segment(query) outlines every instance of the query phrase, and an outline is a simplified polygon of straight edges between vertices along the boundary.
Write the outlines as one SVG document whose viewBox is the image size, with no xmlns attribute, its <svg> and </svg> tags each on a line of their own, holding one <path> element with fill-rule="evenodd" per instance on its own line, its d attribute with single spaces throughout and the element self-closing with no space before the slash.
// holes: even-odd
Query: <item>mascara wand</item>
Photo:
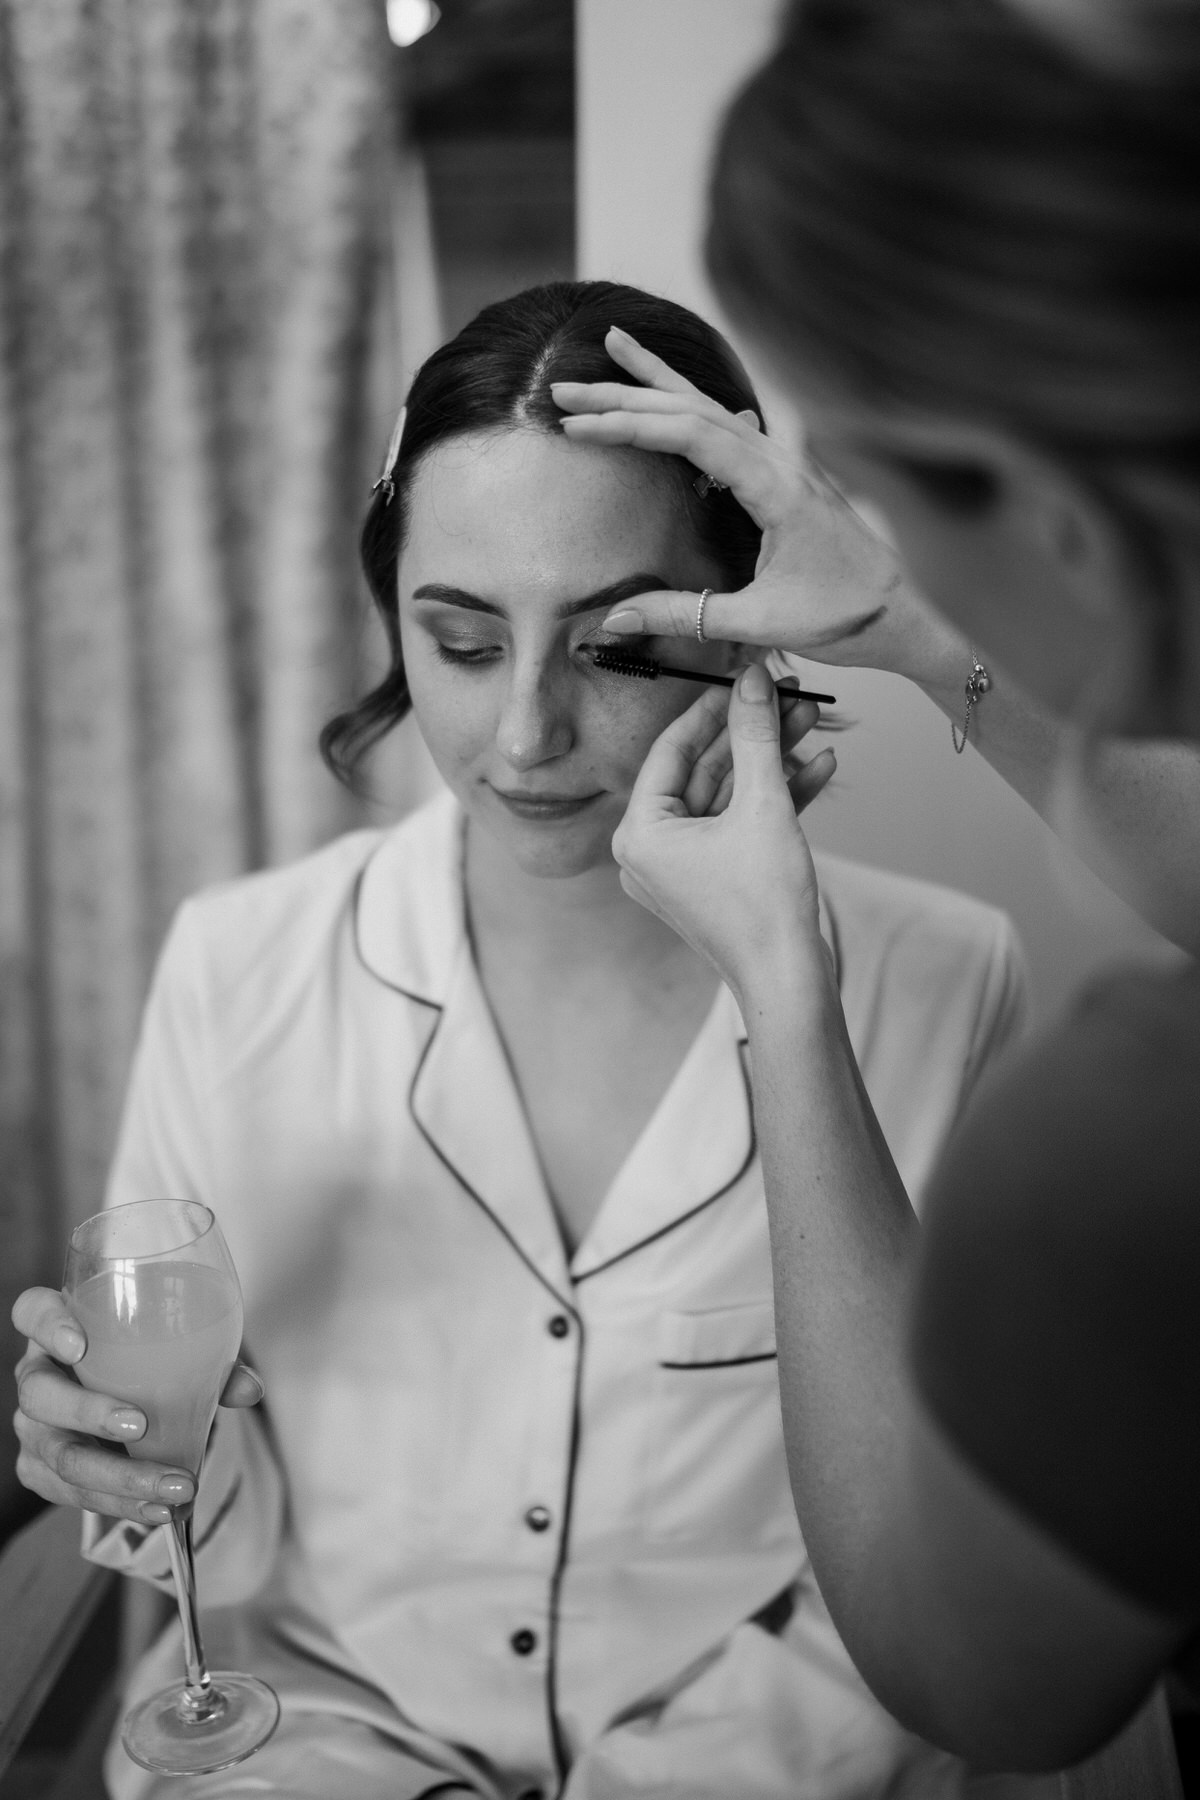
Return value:
<svg viewBox="0 0 1200 1800">
<path fill-rule="evenodd" d="M 733 688 L 736 678 L 663 664 L 622 650 L 604 647 L 592 651 L 592 661 L 597 668 L 647 680 L 656 680 L 660 675 Z M 826 704 L 836 704 L 835 696 L 804 690 L 787 682 L 775 682 L 778 694 Z"/>
</svg>

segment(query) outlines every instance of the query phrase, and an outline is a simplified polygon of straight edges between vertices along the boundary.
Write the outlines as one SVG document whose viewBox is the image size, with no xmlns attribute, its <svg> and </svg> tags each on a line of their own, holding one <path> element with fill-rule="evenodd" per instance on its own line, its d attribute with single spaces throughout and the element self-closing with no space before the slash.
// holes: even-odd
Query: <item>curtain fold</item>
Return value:
<svg viewBox="0 0 1200 1800">
<path fill-rule="evenodd" d="M 396 359 L 371 336 L 395 321 L 380 284 L 390 284 L 391 56 L 378 0 L 0 0 L 0 1301 L 34 1278 L 56 1281 L 65 1230 L 99 1203 L 145 982 L 168 919 L 183 895 L 206 882 L 306 851 L 354 819 L 353 807 L 320 766 L 315 741 L 321 722 L 355 688 L 362 635 L 354 540 L 379 441 L 399 394 L 378 387 Z"/>
</svg>

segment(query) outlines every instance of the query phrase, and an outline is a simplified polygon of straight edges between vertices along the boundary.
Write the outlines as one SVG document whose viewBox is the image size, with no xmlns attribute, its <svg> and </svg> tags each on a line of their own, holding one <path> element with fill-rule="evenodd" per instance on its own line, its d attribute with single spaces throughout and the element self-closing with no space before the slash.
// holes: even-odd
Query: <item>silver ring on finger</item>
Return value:
<svg viewBox="0 0 1200 1800">
<path fill-rule="evenodd" d="M 711 588 L 705 588 L 699 596 L 696 619 L 696 634 L 698 641 L 702 644 L 707 641 L 704 630 L 704 614 L 707 601 L 713 592 Z"/>
<path fill-rule="evenodd" d="M 701 498 L 705 498 L 709 492 L 723 492 L 728 490 L 728 484 L 721 483 L 716 477 L 709 473 L 702 473 L 693 483 L 694 490 Z"/>
</svg>

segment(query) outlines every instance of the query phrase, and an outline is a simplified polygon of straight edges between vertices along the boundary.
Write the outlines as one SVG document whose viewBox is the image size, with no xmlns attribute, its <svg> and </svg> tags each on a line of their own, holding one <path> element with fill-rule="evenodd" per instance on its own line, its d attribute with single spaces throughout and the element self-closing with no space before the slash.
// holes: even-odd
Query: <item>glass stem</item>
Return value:
<svg viewBox="0 0 1200 1800">
<path fill-rule="evenodd" d="M 165 1535 L 182 1628 L 186 1673 L 186 1685 L 179 1702 L 180 1716 L 197 1723 L 203 1721 L 222 1708 L 219 1697 L 214 1694 L 205 1660 L 197 1609 L 192 1520 L 190 1507 L 185 1518 L 173 1513 L 171 1521 L 162 1527 Z"/>
</svg>

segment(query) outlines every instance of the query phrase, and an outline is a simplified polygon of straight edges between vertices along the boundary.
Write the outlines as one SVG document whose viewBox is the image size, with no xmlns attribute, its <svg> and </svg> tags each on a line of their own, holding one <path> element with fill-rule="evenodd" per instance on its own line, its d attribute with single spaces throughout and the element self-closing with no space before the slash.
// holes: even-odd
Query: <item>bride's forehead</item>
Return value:
<svg viewBox="0 0 1200 1800">
<path fill-rule="evenodd" d="M 683 510 L 659 460 L 636 451 L 577 444 L 544 430 L 517 427 L 450 438 L 427 452 L 414 472 L 410 509 L 412 530 L 511 534 L 520 526 L 545 530 L 559 520 L 576 530 L 607 529 L 619 520 L 623 530 L 672 531 L 682 520 Z"/>
</svg>

